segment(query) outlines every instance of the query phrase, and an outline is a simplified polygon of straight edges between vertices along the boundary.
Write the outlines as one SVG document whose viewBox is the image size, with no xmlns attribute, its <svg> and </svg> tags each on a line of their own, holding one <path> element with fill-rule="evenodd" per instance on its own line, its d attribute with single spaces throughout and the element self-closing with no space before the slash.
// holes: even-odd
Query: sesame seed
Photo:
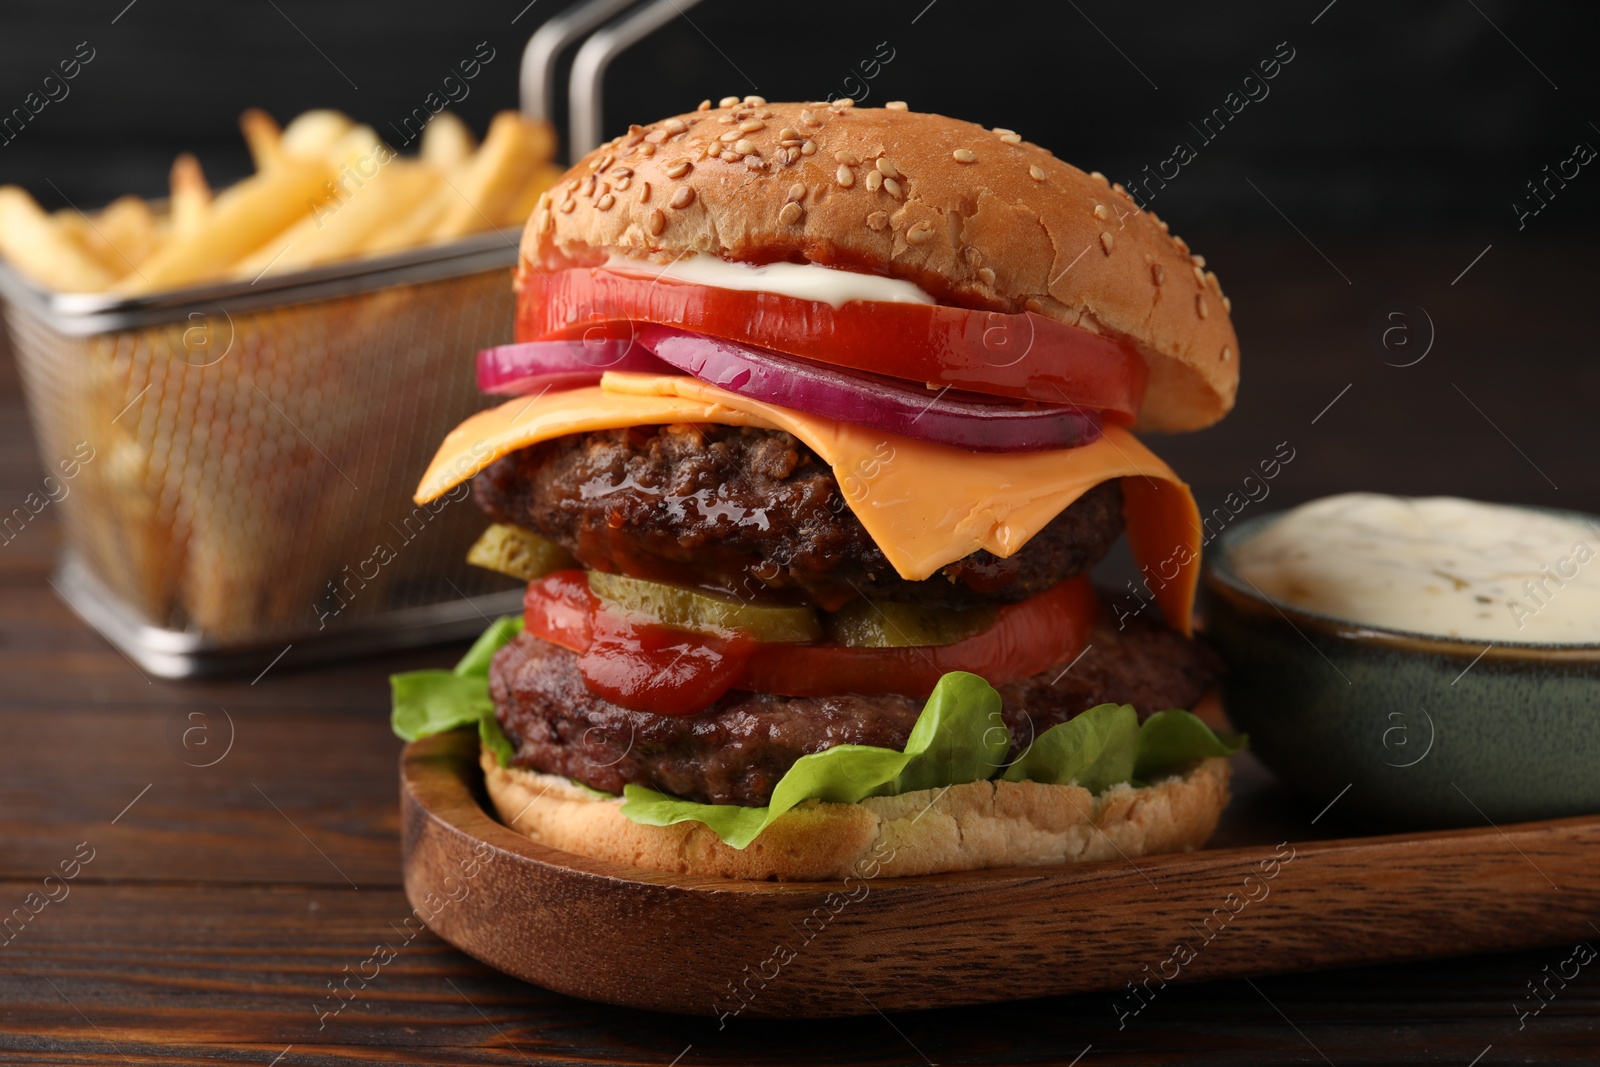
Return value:
<svg viewBox="0 0 1600 1067">
<path fill-rule="evenodd" d="M 740 98 L 736 96 L 727 96 L 720 99 L 718 106 L 721 108 L 729 108 L 737 106 L 741 103 Z"/>
<path fill-rule="evenodd" d="M 1196 280 L 1202 287 L 1205 283 L 1204 271 L 1198 266 L 1193 266 L 1192 271 Z"/>
<path fill-rule="evenodd" d="M 1189 247 L 1185 241 L 1179 236 L 1173 235 L 1172 239 L 1174 244 L 1182 253 L 1187 254 L 1189 251 Z"/>
<path fill-rule="evenodd" d="M 859 165 L 859 159 L 852 153 L 846 150 L 839 150 L 834 153 L 835 161 L 843 165 L 850 166 L 855 166 Z"/>
<path fill-rule="evenodd" d="M 647 157 L 654 155 L 655 150 L 655 145 L 648 143 L 643 143 L 638 146 L 637 152 L 642 156 Z"/>
<path fill-rule="evenodd" d="M 1099 239 L 1104 252 L 1108 255 L 1110 254 L 1113 246 L 1113 235 L 1109 232 L 1101 232 Z"/>
<path fill-rule="evenodd" d="M 536 232 L 541 233 L 545 233 L 552 229 L 554 222 L 553 217 L 549 209 L 545 208 L 539 212 Z"/>
<path fill-rule="evenodd" d="M 866 180 L 867 188 L 871 191 L 876 192 L 882 187 L 884 179 L 882 174 L 875 170 L 867 171 Z"/>
<path fill-rule="evenodd" d="M 720 157 L 723 161 L 732 163 L 738 162 L 741 157 L 737 152 L 730 149 L 723 152 Z"/>
<path fill-rule="evenodd" d="M 736 130 L 729 130 L 720 135 L 718 140 L 724 143 L 731 143 L 740 139 L 740 133 Z"/>
<path fill-rule="evenodd" d="M 597 202 L 596 206 L 598 210 L 603 211 L 609 210 L 614 205 L 615 199 L 611 193 L 605 193 Z"/>
<path fill-rule="evenodd" d="M 886 158 L 880 158 L 875 163 L 876 169 L 888 179 L 899 178 L 901 175 L 893 163 Z"/>
<path fill-rule="evenodd" d="M 1198 254 L 1194 254 L 1190 256 L 1190 258 L 1192 264 L 1198 267 L 1205 267 L 1206 261 L 1204 256 Z"/>
<path fill-rule="evenodd" d="M 672 208 L 682 209 L 690 205 L 695 200 L 695 192 L 692 186 L 682 186 L 676 191 L 671 200 Z"/>
<path fill-rule="evenodd" d="M 905 101 L 889 101 L 884 106 L 886 110 L 908 111 L 908 106 Z"/>
<path fill-rule="evenodd" d="M 804 210 L 799 203 L 790 202 L 785 204 L 779 213 L 779 222 L 788 225 L 793 225 L 801 221 L 804 216 Z"/>
<path fill-rule="evenodd" d="M 1032 165 L 1029 170 L 1030 176 L 1037 181 L 1045 181 L 1046 175 L 1042 168 L 1036 165 Z"/>
<path fill-rule="evenodd" d="M 734 151 L 741 156 L 756 154 L 756 149 L 753 143 L 747 139 L 739 139 L 733 146 Z"/>
<path fill-rule="evenodd" d="M 1231 360 L 1232 354 L 1230 346 L 1224 346 L 1221 353 L 1221 361 L 1226 363 Z"/>
<path fill-rule="evenodd" d="M 916 245 L 921 245 L 932 239 L 935 230 L 931 222 L 921 221 L 913 225 L 906 233 L 906 239 L 909 244 Z"/>
<path fill-rule="evenodd" d="M 798 142 L 801 138 L 800 132 L 791 127 L 783 127 L 779 132 L 779 137 L 780 141 L 794 141 Z"/>
<path fill-rule="evenodd" d="M 707 111 L 711 109 L 711 101 L 708 99 L 703 99 L 695 110 L 700 111 Z"/>
<path fill-rule="evenodd" d="M 802 183 L 797 182 L 792 184 L 788 192 L 787 200 L 791 202 L 797 202 L 803 200 L 806 190 L 806 186 Z"/>
<path fill-rule="evenodd" d="M 673 162 L 666 167 L 665 172 L 668 177 L 674 179 L 682 178 L 692 170 L 692 162 L 680 159 Z"/>
<path fill-rule="evenodd" d="M 1090 172 L 1090 177 L 1091 177 L 1099 181 L 1103 184 L 1107 184 L 1107 179 L 1104 174 L 1096 170 Z"/>
<path fill-rule="evenodd" d="M 883 231 L 888 225 L 889 221 L 889 217 L 887 213 L 882 211 L 874 211 L 867 216 L 866 221 L 869 228 L 875 231 Z"/>
<path fill-rule="evenodd" d="M 1012 144 L 1020 144 L 1022 140 L 1020 135 L 1013 132 L 1008 132 L 1001 135 L 1000 139 L 1003 143 Z"/>
<path fill-rule="evenodd" d="M 1170 233 L 1170 224 L 1165 220 L 1161 220 L 1157 220 L 1159 226 L 1163 233 Z"/>
<path fill-rule="evenodd" d="M 839 185 L 844 188 L 851 188 L 855 182 L 854 172 L 848 166 L 841 164 L 838 168 L 836 174 L 836 179 Z"/>
<path fill-rule="evenodd" d="M 996 275 L 993 269 L 989 267 L 983 267 L 978 270 L 978 277 L 984 284 L 992 287 L 995 283 L 996 279 Z"/>
<path fill-rule="evenodd" d="M 808 156 L 815 154 L 817 150 L 816 143 L 810 140 L 806 140 L 800 147 L 801 155 Z"/>
<path fill-rule="evenodd" d="M 800 113 L 800 119 L 802 123 L 807 126 L 818 126 L 820 124 L 816 118 L 814 112 L 808 109 L 802 109 Z"/>
<path fill-rule="evenodd" d="M 952 154 L 954 160 L 960 163 L 970 163 L 975 162 L 976 158 L 975 154 L 970 149 L 964 148 L 956 148 Z"/>
<path fill-rule="evenodd" d="M 767 101 L 763 97 L 755 95 L 748 95 L 743 99 L 743 103 L 752 107 L 762 107 L 766 105 Z"/>
<path fill-rule="evenodd" d="M 1215 272 L 1208 270 L 1206 273 L 1206 282 L 1220 294 L 1220 282 Z"/>
<path fill-rule="evenodd" d="M 649 201 L 651 192 L 651 185 L 648 181 L 640 183 L 640 187 L 638 197 L 640 203 L 646 203 Z"/>
<path fill-rule="evenodd" d="M 1015 131 L 1009 129 L 996 127 L 991 131 L 997 135 L 1002 136 L 1015 133 Z"/>
<path fill-rule="evenodd" d="M 607 154 L 599 160 L 595 168 L 597 170 L 603 170 L 610 166 L 614 160 L 613 154 Z"/>
<path fill-rule="evenodd" d="M 668 133 L 672 135 L 681 134 L 686 132 L 688 128 L 686 124 L 680 119 L 674 118 L 669 120 L 664 124 L 663 129 Z"/>
<path fill-rule="evenodd" d="M 902 190 L 900 185 L 895 179 L 886 177 L 883 180 L 883 189 L 893 198 L 899 200 L 902 196 Z"/>
<path fill-rule="evenodd" d="M 853 98 L 846 97 L 833 101 L 833 108 L 842 110 L 855 107 L 855 102 Z"/>
<path fill-rule="evenodd" d="M 617 192 L 621 192 L 626 191 L 631 185 L 632 179 L 629 175 L 618 179 L 614 187 Z"/>
<path fill-rule="evenodd" d="M 576 201 L 570 198 L 564 200 L 559 209 L 563 213 L 570 213 L 575 209 Z"/>
<path fill-rule="evenodd" d="M 1153 282 L 1156 286 L 1160 286 L 1164 282 L 1165 273 L 1163 265 L 1159 263 L 1151 263 L 1151 271 Z"/>
<path fill-rule="evenodd" d="M 1026 311 L 1038 314 L 1043 313 L 1043 304 L 1036 298 L 1029 297 L 1024 303 L 1024 307 Z"/>
<path fill-rule="evenodd" d="M 799 157 L 799 149 L 792 147 L 781 149 L 779 159 L 783 166 L 787 166 L 795 162 Z"/>
<path fill-rule="evenodd" d="M 1232 306 L 1232 302 L 1230 298 L 1226 296 L 1222 296 L 1222 301 L 1225 311 L 1231 314 Z M 1226 359 L 1226 354 L 1223 358 Z"/>
<path fill-rule="evenodd" d="M 1208 317 L 1208 306 L 1203 294 L 1197 294 L 1196 299 L 1196 309 L 1200 318 L 1204 319 Z"/>
<path fill-rule="evenodd" d="M 739 126 L 740 131 L 746 133 L 759 131 L 765 129 L 766 123 L 755 119 L 743 122 Z"/>
<path fill-rule="evenodd" d="M 1124 186 L 1119 183 L 1113 183 L 1111 187 L 1114 192 L 1125 196 L 1127 195 Z"/>
<path fill-rule="evenodd" d="M 581 195 L 587 197 L 591 197 L 594 193 L 597 183 L 597 179 L 594 175 L 590 175 L 584 182 L 581 188 Z"/>
<path fill-rule="evenodd" d="M 731 115 L 724 115 L 717 119 L 718 124 L 727 125 L 731 125 L 737 120 Z"/>
<path fill-rule="evenodd" d="M 1093 215 L 1097 218 L 1104 220 L 1109 218 L 1111 214 L 1108 208 L 1102 204 L 1097 204 L 1093 210 Z"/>
<path fill-rule="evenodd" d="M 629 177 L 634 173 L 631 167 L 623 166 L 618 166 L 612 169 L 613 175 L 617 177 Z"/>
</svg>

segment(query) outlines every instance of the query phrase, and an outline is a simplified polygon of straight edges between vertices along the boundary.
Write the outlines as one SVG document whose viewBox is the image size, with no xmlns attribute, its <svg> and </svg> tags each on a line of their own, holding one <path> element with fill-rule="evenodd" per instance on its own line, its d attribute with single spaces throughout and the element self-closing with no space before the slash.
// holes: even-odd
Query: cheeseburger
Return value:
<svg viewBox="0 0 1600 1067">
<path fill-rule="evenodd" d="M 1218 681 L 1218 660 L 1190 632 L 1202 530 L 1190 490 L 1135 434 L 1202 429 L 1231 409 L 1239 376 L 1239 349 L 1217 278 L 1166 225 L 1098 173 L 1084 173 L 1014 133 L 891 105 L 773 104 L 748 96 L 630 130 L 589 154 L 539 201 L 526 227 L 517 274 L 516 344 L 479 353 L 479 387 L 509 399 L 468 419 L 447 437 L 415 494 L 422 504 L 467 484 L 491 524 L 468 558 L 528 582 L 523 615 L 496 622 L 456 669 L 396 676 L 394 726 L 407 739 L 476 724 L 488 794 L 505 823 L 551 847 L 660 871 L 745 878 L 839 878 L 871 856 L 874 873 L 904 874 L 1102 859 L 1200 847 L 1228 801 L 1228 757 L 1239 744 L 1192 715 Z M 1088 573 L 1124 534 L 1143 578 L 1116 612 L 1103 606 Z"/>
</svg>

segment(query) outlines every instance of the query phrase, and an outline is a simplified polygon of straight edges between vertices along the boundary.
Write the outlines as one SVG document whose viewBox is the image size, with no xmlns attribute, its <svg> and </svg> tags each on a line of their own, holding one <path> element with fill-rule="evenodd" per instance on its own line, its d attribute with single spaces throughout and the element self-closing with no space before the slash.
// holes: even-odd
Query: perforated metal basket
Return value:
<svg viewBox="0 0 1600 1067">
<path fill-rule="evenodd" d="M 483 625 L 480 613 L 503 607 L 461 601 L 511 584 L 461 562 L 481 522 L 466 504 L 413 508 L 409 493 L 443 434 L 480 406 L 467 353 L 509 340 L 514 306 L 507 273 L 516 253 L 503 234 L 491 234 L 444 248 L 283 279 L 269 288 L 225 285 L 138 301 L 46 293 L 0 267 L 0 293 L 43 463 L 57 481 L 67 554 L 56 586 L 77 611 L 151 671 L 172 676 L 249 665 L 298 641 L 324 655 L 453 636 Z"/>
<path fill-rule="evenodd" d="M 471 353 L 510 341 L 515 308 L 508 269 L 515 263 L 517 234 L 495 232 L 446 245 L 297 273 L 134 298 L 48 292 L 0 264 L 0 293 L 43 463 L 54 480 L 66 545 L 56 588 L 75 610 L 148 671 L 167 676 L 260 669 L 293 646 L 297 661 L 466 636 L 521 602 L 518 583 L 466 565 L 462 557 L 484 522 L 460 491 L 423 508 L 410 503 L 416 481 L 445 433 L 484 403 L 475 388 Z M 588 36 L 572 62 L 570 138 L 578 155 L 599 139 L 599 90 L 610 59 L 695 1 L 588 0 L 547 21 L 529 40 L 522 66 L 523 111 L 547 118 L 557 60 L 568 45 Z"/>
</svg>

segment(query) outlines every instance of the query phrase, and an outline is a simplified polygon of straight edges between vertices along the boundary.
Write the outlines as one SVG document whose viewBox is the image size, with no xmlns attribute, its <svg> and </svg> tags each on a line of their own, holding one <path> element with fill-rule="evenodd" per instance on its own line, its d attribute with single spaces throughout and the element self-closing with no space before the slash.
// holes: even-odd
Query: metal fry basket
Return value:
<svg viewBox="0 0 1600 1067">
<path fill-rule="evenodd" d="M 64 552 L 54 586 L 72 608 L 148 672 L 169 677 L 263 669 L 294 648 L 296 662 L 466 637 L 520 604 L 520 583 L 465 565 L 464 554 L 484 523 L 461 491 L 421 508 L 410 502 L 416 480 L 446 432 L 485 403 L 476 390 L 470 354 L 511 340 L 515 304 L 508 273 L 516 258 L 517 234 L 493 232 L 445 245 L 243 283 L 232 282 L 137 298 L 47 292 L 0 263 L 0 295 L 39 449 L 64 532 Z M 562 50 L 585 36 L 572 71 L 572 154 L 581 156 L 599 136 L 599 87 L 608 61 L 693 0 L 655 0 L 630 13 L 634 0 L 588 0 L 547 21 L 528 42 L 522 69 L 524 111 L 544 118 Z M 8 542 L 28 519 L 0 514 Z"/>
<path fill-rule="evenodd" d="M 461 560 L 481 524 L 458 500 L 416 509 L 409 494 L 439 439 L 480 405 L 468 356 L 478 348 L 509 341 L 514 308 L 508 273 L 517 253 L 505 234 L 494 233 L 442 247 L 246 285 L 226 284 L 136 300 L 46 293 L 0 266 L 0 293 L 43 463 L 57 483 L 65 550 L 56 588 L 76 611 L 149 671 L 170 677 L 252 667 L 297 643 L 323 657 L 462 636 L 517 600 L 507 583 Z"/>
</svg>

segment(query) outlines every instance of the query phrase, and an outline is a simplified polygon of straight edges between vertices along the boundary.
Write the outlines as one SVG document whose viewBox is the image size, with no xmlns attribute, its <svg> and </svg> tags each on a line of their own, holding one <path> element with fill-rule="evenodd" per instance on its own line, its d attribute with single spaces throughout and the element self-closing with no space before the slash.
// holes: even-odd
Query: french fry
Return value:
<svg viewBox="0 0 1600 1067">
<path fill-rule="evenodd" d="M 212 192 L 196 157 L 185 152 L 175 159 L 170 178 L 170 219 L 173 238 L 181 239 L 191 237 L 206 225 L 212 202 Z"/>
<path fill-rule="evenodd" d="M 257 170 L 262 171 L 280 162 L 283 156 L 282 133 L 276 121 L 263 110 L 253 108 L 245 111 L 240 118 L 240 127 Z"/>
<path fill-rule="evenodd" d="M 382 141 L 370 126 L 361 125 L 352 127 L 323 154 L 335 168 L 352 168 L 362 181 L 374 174 L 374 168 L 395 155 Z"/>
<path fill-rule="evenodd" d="M 129 293 L 174 287 L 229 275 L 236 263 L 267 244 L 327 201 L 333 170 L 324 160 L 284 157 L 270 167 L 221 193 L 214 201 L 207 226 L 185 238 L 168 241 L 140 270 L 139 275 L 125 280 L 118 288 Z M 280 240 L 273 251 L 284 248 Z"/>
<path fill-rule="evenodd" d="M 430 197 L 444 183 L 441 175 L 432 168 L 418 162 L 397 160 L 386 165 L 377 175 L 349 192 L 341 201 L 330 200 L 324 209 L 300 222 L 242 262 L 233 272 L 236 278 L 255 278 L 264 272 L 279 274 L 346 259 L 362 254 L 368 239 L 396 220 L 406 218 L 415 207 Z"/>
<path fill-rule="evenodd" d="M 496 115 L 480 150 L 457 169 L 450 179 L 458 195 L 430 235 L 433 240 L 453 239 L 486 229 L 502 218 L 517 199 L 535 166 L 547 159 L 549 154 L 541 155 L 550 143 L 544 124 L 530 122 L 517 113 L 508 111 Z"/>
<path fill-rule="evenodd" d="M 0 251 L 18 270 L 51 289 L 66 292 L 96 292 L 105 290 L 114 280 L 113 274 L 72 237 L 57 221 L 43 211 L 27 192 L 15 186 L 0 187 Z"/>
<path fill-rule="evenodd" d="M 332 152 L 333 148 L 352 128 L 354 124 L 350 118 L 341 112 L 329 109 L 315 109 L 303 113 L 291 121 L 283 130 L 280 142 L 281 151 L 288 154 L 309 157 L 326 157 Z"/>
<path fill-rule="evenodd" d="M 414 204 L 406 214 L 393 219 L 383 226 L 369 234 L 359 251 L 364 255 L 376 255 L 426 245 L 432 240 L 431 235 L 450 207 L 460 202 L 460 196 L 441 173 L 435 170 L 436 186 L 426 198 Z"/>
<path fill-rule="evenodd" d="M 108 247 L 98 255 L 118 276 L 135 270 L 151 256 L 161 243 L 162 237 L 157 217 L 148 202 L 137 196 L 123 196 L 103 210 L 90 231 Z"/>
<path fill-rule="evenodd" d="M 441 111 L 423 128 L 419 150 L 420 158 L 425 162 L 446 171 L 456 168 L 468 160 L 476 148 L 476 139 L 464 122 L 451 111 Z"/>
</svg>

